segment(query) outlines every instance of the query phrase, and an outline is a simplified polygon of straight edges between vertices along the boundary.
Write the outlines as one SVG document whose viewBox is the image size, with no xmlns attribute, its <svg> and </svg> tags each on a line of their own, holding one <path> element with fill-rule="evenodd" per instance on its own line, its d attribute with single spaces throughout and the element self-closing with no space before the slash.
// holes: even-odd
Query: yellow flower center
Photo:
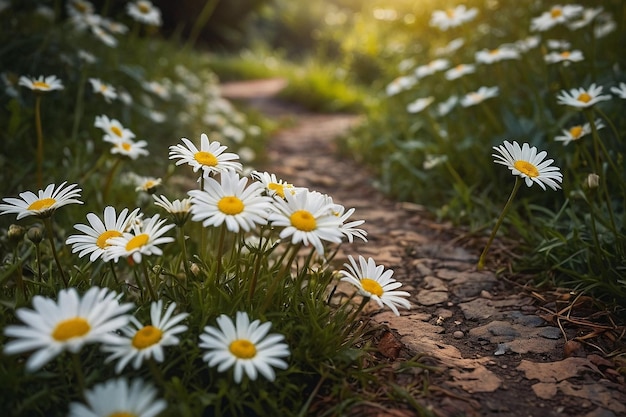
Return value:
<svg viewBox="0 0 626 417">
<path fill-rule="evenodd" d="M 229 347 L 229 351 L 235 356 L 240 359 L 250 359 L 256 356 L 256 347 L 253 343 L 248 340 L 244 339 L 238 339 L 230 343 Z"/>
<path fill-rule="evenodd" d="M 117 136 L 120 137 L 122 137 L 122 130 L 119 128 L 115 126 L 112 126 L 110 130 Z"/>
<path fill-rule="evenodd" d="M 102 233 L 100 235 L 97 239 L 96 244 L 99 248 L 103 249 L 110 245 L 108 243 L 107 245 L 107 240 L 111 238 L 116 237 L 122 236 L 122 233 L 116 230 L 110 230 Z"/>
<path fill-rule="evenodd" d="M 560 17 L 562 14 L 562 9 L 558 8 L 559 7 L 556 7 L 552 8 L 550 13 L 552 18 L 554 19 Z"/>
<path fill-rule="evenodd" d="M 375 280 L 368 278 L 364 278 L 360 280 L 363 290 L 373 295 L 375 295 L 379 297 L 383 295 L 384 291 L 381 285 Z"/>
<path fill-rule="evenodd" d="M 529 177 L 533 178 L 539 176 L 539 172 L 537 168 L 532 164 L 526 161 L 520 160 L 519 160 L 514 163 L 514 167 L 519 171 Z"/>
<path fill-rule="evenodd" d="M 217 205 L 218 209 L 225 214 L 230 215 L 236 215 L 240 213 L 244 210 L 244 205 L 242 201 L 238 197 L 234 196 L 227 196 L 220 199 Z"/>
<path fill-rule="evenodd" d="M 560 56 L 565 59 L 567 58 L 571 55 L 570 51 L 564 51 L 562 52 L 561 52 Z"/>
<path fill-rule="evenodd" d="M 36 201 L 30 204 L 27 208 L 27 210 L 43 210 L 47 209 L 57 202 L 54 198 L 45 198 Z"/>
<path fill-rule="evenodd" d="M 309 211 L 303 210 L 296 210 L 290 217 L 290 221 L 292 225 L 299 230 L 303 231 L 308 232 L 312 231 L 316 229 L 316 221 L 313 215 Z"/>
<path fill-rule="evenodd" d="M 583 130 L 582 126 L 578 125 L 573 127 L 569 130 L 570 135 L 575 139 L 578 139 L 581 135 Z"/>
<path fill-rule="evenodd" d="M 136 414 L 130 412 L 124 411 L 117 411 L 108 415 L 107 417 L 137 417 Z"/>
<path fill-rule="evenodd" d="M 460 64 L 455 67 L 457 71 L 461 71 L 465 66 L 464 64 Z"/>
<path fill-rule="evenodd" d="M 103 84 L 101 84 L 100 88 L 100 92 L 104 93 L 108 88 L 107 85 Z"/>
<path fill-rule="evenodd" d="M 455 15 L 455 10 L 453 8 L 449 8 L 447 9 L 446 10 L 446 14 L 448 17 L 449 18 L 453 18 Z"/>
<path fill-rule="evenodd" d="M 82 336 L 86 334 L 90 331 L 90 325 L 84 318 L 80 317 L 69 318 L 58 323 L 52 333 L 52 337 L 56 340 L 62 342 L 66 341 L 72 338 Z"/>
<path fill-rule="evenodd" d="M 50 85 L 45 82 L 41 81 L 35 81 L 32 83 L 34 88 L 43 89 L 50 89 Z"/>
<path fill-rule="evenodd" d="M 273 191 L 277 194 L 282 198 L 285 198 L 284 190 L 284 186 L 282 184 L 276 183 L 269 183 L 267 187 L 268 189 Z"/>
<path fill-rule="evenodd" d="M 215 166 L 219 163 L 217 159 L 212 153 L 204 151 L 200 151 L 194 154 L 194 159 L 200 163 L 201 164 L 207 166 Z"/>
<path fill-rule="evenodd" d="M 145 2 L 141 2 L 138 4 L 138 8 L 139 10 L 142 14 L 146 14 L 150 12 L 150 5 Z"/>
<path fill-rule="evenodd" d="M 491 55 L 495 55 L 499 53 L 499 49 L 497 48 L 495 49 L 493 49 L 489 51 L 490 56 Z"/>
<path fill-rule="evenodd" d="M 132 146 L 131 144 L 127 142 L 124 142 L 120 144 L 121 148 L 125 151 L 129 152 L 131 150 Z"/>
<path fill-rule="evenodd" d="M 582 102 L 584 103 L 588 103 L 592 98 L 588 93 L 584 92 L 577 97 L 577 100 Z"/>
<path fill-rule="evenodd" d="M 161 340 L 162 336 L 162 332 L 160 329 L 150 325 L 148 325 L 137 331 L 132 340 L 132 346 L 138 349 L 144 349 L 157 343 Z"/>
<path fill-rule="evenodd" d="M 141 247 L 147 244 L 149 240 L 149 235 L 144 233 L 136 236 L 129 240 L 125 248 L 128 251 L 130 251 Z"/>
</svg>

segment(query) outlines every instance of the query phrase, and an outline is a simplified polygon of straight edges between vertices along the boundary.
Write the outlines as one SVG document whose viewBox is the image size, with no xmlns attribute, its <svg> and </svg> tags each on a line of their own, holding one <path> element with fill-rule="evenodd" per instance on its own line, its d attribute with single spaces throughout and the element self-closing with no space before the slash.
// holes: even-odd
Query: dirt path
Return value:
<svg viewBox="0 0 626 417">
<path fill-rule="evenodd" d="M 395 271 L 394 275 L 412 295 L 412 309 L 397 317 L 389 312 L 372 312 L 373 319 L 391 329 L 379 347 L 390 360 L 400 360 L 405 356 L 422 352 L 434 358 L 442 372 L 430 376 L 430 395 L 418 399 L 418 403 L 428 406 L 436 416 L 576 416 L 597 417 L 626 416 L 626 388 L 623 377 L 615 368 L 615 363 L 602 354 L 602 341 L 623 331 L 623 327 L 610 323 L 599 328 L 602 318 L 591 321 L 584 318 L 584 298 L 573 301 L 562 294 L 535 294 L 488 271 L 477 272 L 475 266 L 479 253 L 455 243 L 454 229 L 436 222 L 419 206 L 390 201 L 372 186 L 373 179 L 366 169 L 350 159 L 339 157 L 333 141 L 361 120 L 358 116 L 341 114 L 313 114 L 281 102 L 274 95 L 285 85 L 282 79 L 223 84 L 222 93 L 226 98 L 246 101 L 272 117 L 288 117 L 295 122 L 293 126 L 279 131 L 269 145 L 270 170 L 277 176 L 294 184 L 329 194 L 337 202 L 348 208 L 356 207 L 355 219 L 364 219 L 369 242 L 344 245 L 345 254 L 369 256 Z M 405 405 L 397 404 L 386 411 L 371 410 L 361 416 L 415 416 Z M 592 333 L 597 332 L 587 343 L 573 340 Z"/>
</svg>

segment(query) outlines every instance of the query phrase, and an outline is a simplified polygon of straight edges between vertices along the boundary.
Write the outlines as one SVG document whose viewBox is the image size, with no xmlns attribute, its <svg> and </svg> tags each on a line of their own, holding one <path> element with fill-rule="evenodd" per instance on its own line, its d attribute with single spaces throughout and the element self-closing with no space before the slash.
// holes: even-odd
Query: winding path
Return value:
<svg viewBox="0 0 626 417">
<path fill-rule="evenodd" d="M 379 350 L 393 362 L 422 352 L 433 358 L 442 371 L 430 377 L 430 395 L 423 397 L 416 391 L 417 402 L 429 407 L 436 416 L 563 416 L 608 417 L 626 415 L 626 387 L 613 362 L 572 340 L 590 327 L 573 326 L 556 312 L 568 304 L 551 304 L 514 283 L 502 279 L 488 271 L 476 272 L 478 251 L 455 243 L 455 230 L 448 225 L 435 222 L 419 205 L 390 201 L 373 186 L 374 179 L 366 169 L 351 159 L 338 155 L 334 140 L 362 120 L 359 116 L 344 114 L 315 114 L 279 100 L 276 95 L 286 83 L 280 79 L 227 83 L 222 86 L 222 96 L 234 100 L 243 100 L 272 118 L 288 118 L 294 124 L 277 132 L 268 146 L 269 170 L 286 181 L 325 193 L 347 208 L 355 207 L 354 219 L 364 219 L 369 242 L 344 245 L 337 259 L 344 259 L 347 254 L 370 256 L 378 263 L 394 270 L 394 276 L 412 296 L 412 309 L 396 317 L 391 312 L 370 311 L 372 319 L 387 326 L 389 330 L 380 341 Z M 385 404 L 386 411 L 372 410 L 360 415 L 385 416 L 413 416 L 406 404 Z M 395 383 L 410 385 L 411 381 L 399 380 Z"/>
</svg>

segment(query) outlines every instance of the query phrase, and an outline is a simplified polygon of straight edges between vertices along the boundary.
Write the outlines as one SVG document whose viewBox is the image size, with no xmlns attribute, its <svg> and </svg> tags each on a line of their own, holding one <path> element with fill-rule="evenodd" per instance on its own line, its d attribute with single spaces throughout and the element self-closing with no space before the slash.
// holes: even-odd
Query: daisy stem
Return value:
<svg viewBox="0 0 626 417">
<path fill-rule="evenodd" d="M 259 235 L 258 251 L 256 254 L 255 264 L 254 266 L 253 275 L 249 285 L 248 298 L 249 303 L 251 303 L 253 295 L 255 291 L 260 267 L 261 260 L 264 252 L 263 247 L 263 229 L 261 229 L 261 233 Z"/>
<path fill-rule="evenodd" d="M 224 244 L 226 232 L 226 225 L 224 222 L 220 227 L 220 233 L 219 238 L 217 255 L 216 262 L 217 262 L 216 269 L 216 279 L 219 281 L 222 270 L 222 261 Z"/>
<path fill-rule="evenodd" d="M 192 276 L 189 268 L 189 264 L 186 244 L 184 228 L 182 224 L 179 228 L 179 238 L 181 242 L 181 246 L 183 259 L 183 264 L 186 276 L 185 281 L 185 289 L 187 289 L 187 285 L 188 281 Z"/>
<path fill-rule="evenodd" d="M 22 261 L 19 255 L 18 250 L 19 244 L 16 244 L 14 249 L 13 258 L 16 263 L 16 274 L 17 272 L 16 284 L 18 288 L 18 299 L 19 297 L 19 293 L 22 293 L 25 301 L 27 298 L 26 287 L 25 289 L 22 270 Z M 15 304 L 21 304 L 20 302 Z"/>
<path fill-rule="evenodd" d="M 77 137 L 80 121 L 82 117 L 83 113 L 83 104 L 84 88 L 86 81 L 87 74 L 85 70 L 81 71 L 81 77 L 78 86 L 76 100 L 76 107 L 74 113 L 74 118 L 72 127 L 71 140 L 75 141 Z"/>
<path fill-rule="evenodd" d="M 110 190 L 114 174 L 121 164 L 122 163 L 122 159 L 120 158 L 116 158 L 116 160 L 114 164 L 111 168 L 107 176 L 103 193 L 103 198 L 102 196 L 103 201 L 107 201 L 108 194 Z"/>
<path fill-rule="evenodd" d="M 77 352 L 72 354 L 72 359 L 76 380 L 78 386 L 78 390 L 83 394 L 85 390 L 85 380 L 84 375 L 80 361 L 80 358 Z"/>
<path fill-rule="evenodd" d="M 115 283 L 119 285 L 118 279 L 117 276 L 115 269 L 115 264 L 113 260 L 112 259 L 109 263 L 112 275 Z"/>
<path fill-rule="evenodd" d="M 36 255 L 37 269 L 39 282 L 42 282 L 42 278 L 41 259 L 41 250 L 40 245 L 38 242 L 36 245 L 35 243 Z"/>
<path fill-rule="evenodd" d="M 68 288 L 68 281 L 58 257 L 58 255 L 54 241 L 53 234 L 53 226 L 50 217 L 43 219 L 44 224 L 46 229 L 46 233 L 48 237 L 54 259 L 65 286 L 65 288 Z"/>
<path fill-rule="evenodd" d="M 155 358 L 148 358 L 148 363 L 150 370 L 158 385 L 164 387 L 166 386 L 165 381 L 162 370 L 159 367 L 154 359 Z"/>
<path fill-rule="evenodd" d="M 142 264 L 144 276 L 148 290 L 152 299 L 152 300 L 156 302 L 158 300 L 156 296 L 156 294 L 150 280 L 149 274 L 148 267 L 146 262 L 142 262 Z"/>
<path fill-rule="evenodd" d="M 301 243 L 295 245 L 291 244 L 290 247 L 293 250 L 287 262 L 288 263 L 282 263 L 281 267 L 279 271 L 275 276 L 269 288 L 265 297 L 265 301 L 261 308 L 261 313 L 265 311 L 273 300 L 273 295 L 275 292 L 279 282 L 282 282 L 284 277 L 290 269 L 291 265 L 294 261 L 302 245 Z M 289 249 L 287 249 L 284 255 L 288 252 Z M 285 258 L 283 257 L 281 260 Z"/>
<path fill-rule="evenodd" d="M 37 139 L 37 182 L 40 189 L 43 185 L 43 157 L 44 153 L 43 148 L 44 145 L 43 140 L 43 136 L 41 120 L 41 95 L 37 94 L 35 101 L 35 116 Z"/>
<path fill-rule="evenodd" d="M 477 270 L 481 271 L 484 267 L 485 259 L 488 251 L 494 239 L 496 234 L 504 219 L 506 214 L 507 213 L 514 198 L 520 187 L 521 183 L 520 178 L 516 177 L 515 183 L 510 195 L 492 231 L 488 241 L 480 256 L 477 266 Z"/>
</svg>

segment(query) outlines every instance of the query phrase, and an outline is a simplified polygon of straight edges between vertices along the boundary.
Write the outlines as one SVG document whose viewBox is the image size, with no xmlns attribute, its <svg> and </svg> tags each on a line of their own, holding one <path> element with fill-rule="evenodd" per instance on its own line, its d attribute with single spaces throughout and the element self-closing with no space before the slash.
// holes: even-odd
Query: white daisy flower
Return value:
<svg viewBox="0 0 626 417">
<path fill-rule="evenodd" d="M 362 296 L 369 297 L 376 302 L 381 308 L 385 305 L 391 309 L 395 315 L 399 316 L 398 306 L 410 309 L 410 302 L 404 298 L 410 296 L 409 292 L 396 290 L 403 285 L 401 283 L 392 278 L 393 270 L 384 270 L 384 266 L 376 264 L 372 258 L 365 259 L 363 256 L 359 256 L 358 263 L 350 254 L 348 257 L 350 263 L 345 263 L 346 270 L 339 271 L 343 276 L 340 280 L 349 282 L 357 287 Z"/>
<path fill-rule="evenodd" d="M 567 25 L 570 30 L 576 30 L 589 25 L 597 17 L 603 13 L 604 9 L 603 7 L 598 7 L 596 8 L 585 8 L 582 13 L 581 19 L 570 23 Z"/>
<path fill-rule="evenodd" d="M 75 288 L 64 289 L 59 292 L 57 301 L 36 294 L 32 301 L 34 310 L 23 308 L 16 310 L 16 315 L 25 325 L 8 325 L 4 331 L 5 335 L 18 339 L 7 342 L 4 348 L 4 354 L 13 354 L 37 350 L 26 362 L 26 370 L 36 371 L 66 349 L 75 354 L 86 344 L 104 341 L 111 337 L 111 333 L 127 324 L 130 317 L 124 313 L 133 308 L 131 303 L 119 304 L 120 295 L 106 288 L 91 287 L 81 298 Z"/>
<path fill-rule="evenodd" d="M 262 225 L 267 224 L 267 217 L 272 208 L 272 198 L 262 195 L 263 185 L 258 182 L 252 182 L 249 186 L 247 177 L 240 177 L 235 171 L 226 171 L 221 174 L 221 183 L 210 177 L 205 179 L 204 190 L 190 190 L 192 221 L 201 221 L 204 227 L 218 227 L 225 223 L 229 231 L 237 233 L 241 230 L 248 231 L 254 228 L 257 224 Z"/>
<path fill-rule="evenodd" d="M 163 183 L 161 178 L 137 176 L 135 179 L 136 185 L 135 191 L 143 191 L 152 194 L 157 190 L 155 189 Z"/>
<path fill-rule="evenodd" d="M 546 63 L 550 64 L 557 63 L 564 63 L 565 66 L 572 62 L 579 62 L 584 60 L 583 53 L 579 50 L 574 50 L 572 51 L 567 50 L 559 52 L 554 51 L 544 55 L 544 59 Z"/>
<path fill-rule="evenodd" d="M 446 55 L 450 55 L 458 50 L 465 44 L 465 40 L 461 38 L 457 38 L 450 41 L 446 46 L 435 49 L 435 55 L 438 56 Z"/>
<path fill-rule="evenodd" d="M 278 179 L 275 174 L 271 173 L 255 171 L 251 173 L 252 178 L 254 178 L 261 182 L 265 188 L 266 193 L 271 196 L 276 196 L 282 199 L 286 198 L 285 197 L 285 192 L 295 193 L 298 189 L 291 184 L 281 179 Z"/>
<path fill-rule="evenodd" d="M 250 323 L 247 312 L 237 312 L 235 324 L 229 316 L 223 314 L 216 319 L 218 327 L 206 326 L 200 337 L 200 347 L 209 351 L 203 355 L 203 359 L 211 367 L 217 366 L 217 371 L 222 372 L 234 366 L 234 379 L 236 383 L 240 383 L 244 373 L 252 380 L 256 380 L 259 373 L 272 382 L 275 378 L 275 373 L 273 368 L 286 369 L 288 365 L 282 358 L 289 356 L 290 352 L 287 344 L 283 343 L 284 337 L 279 334 L 268 334 L 271 327 L 271 322 L 261 323 L 258 319 Z"/>
<path fill-rule="evenodd" d="M 81 15 L 88 15 L 94 13 L 94 7 L 92 3 L 84 0 L 70 0 L 66 5 L 66 10 L 70 16 Z"/>
<path fill-rule="evenodd" d="M 208 137 L 204 132 L 201 136 L 201 145 L 199 150 L 189 139 L 181 138 L 184 144 L 170 146 L 169 159 L 178 159 L 175 165 L 188 164 L 192 167 L 194 172 L 198 172 L 201 168 L 205 177 L 215 173 L 223 172 L 229 170 L 241 171 L 242 167 L 241 163 L 235 161 L 240 157 L 234 153 L 223 153 L 227 148 L 216 141 L 210 142 Z"/>
<path fill-rule="evenodd" d="M 332 212 L 333 207 L 321 193 L 304 190 L 295 194 L 285 193 L 285 200 L 274 200 L 277 212 L 269 214 L 269 221 L 273 226 L 284 227 L 278 236 L 282 239 L 291 236 L 291 244 L 302 243 L 307 246 L 312 245 L 320 256 L 324 254 L 323 240 L 329 242 L 340 243 L 343 234 L 341 230 L 341 221 Z"/>
<path fill-rule="evenodd" d="M 454 80 L 468 74 L 474 73 L 476 69 L 475 65 L 469 64 L 459 64 L 453 68 L 446 71 L 444 75 L 447 80 Z"/>
<path fill-rule="evenodd" d="M 405 91 L 413 87 L 417 82 L 417 78 L 413 75 L 406 75 L 397 77 L 388 84 L 385 90 L 388 97 L 398 94 L 403 91 Z"/>
<path fill-rule="evenodd" d="M 613 32 L 617 29 L 617 24 L 613 18 L 612 13 L 603 13 L 598 16 L 594 25 L 593 32 L 596 39 L 602 38 Z"/>
<path fill-rule="evenodd" d="M 439 71 L 445 70 L 449 68 L 450 64 L 449 60 L 440 58 L 441 59 L 436 59 L 432 61 L 427 64 L 419 66 L 415 70 L 415 76 L 419 79 L 423 78 L 429 75 L 431 75 Z"/>
<path fill-rule="evenodd" d="M 459 100 L 459 98 L 455 95 L 449 97 L 446 101 L 437 104 L 437 113 L 442 117 L 446 115 L 458 104 Z"/>
<path fill-rule="evenodd" d="M 95 118 L 94 126 L 100 128 L 105 134 L 117 139 L 118 140 L 123 140 L 135 138 L 135 134 L 131 130 L 126 128 L 116 119 L 110 119 L 105 115 L 100 115 Z"/>
<path fill-rule="evenodd" d="M 531 31 L 546 31 L 559 24 L 570 23 L 572 19 L 580 15 L 583 10 L 583 6 L 579 5 L 567 5 L 563 6 L 559 5 L 553 5 L 550 10 L 543 13 L 538 17 L 531 19 Z"/>
<path fill-rule="evenodd" d="M 489 50 L 487 49 L 482 50 L 475 53 L 475 59 L 477 63 L 491 64 L 497 62 L 505 60 L 516 59 L 520 58 L 519 52 L 515 48 L 511 46 L 503 45 L 498 48 Z"/>
<path fill-rule="evenodd" d="M 131 257 L 135 263 L 140 263 L 143 255 L 155 255 L 160 256 L 164 252 L 157 246 L 174 241 L 174 237 L 162 236 L 176 225 L 164 225 L 165 219 L 159 219 L 159 213 L 154 216 L 145 219 L 139 224 L 132 224 L 131 227 L 132 232 L 125 232 L 122 236 L 110 238 L 107 242 L 110 246 L 103 254 L 103 259 L 106 261 L 114 260 L 116 263 L 120 257 Z"/>
<path fill-rule="evenodd" d="M 152 358 L 158 362 L 164 362 L 164 347 L 179 344 L 180 340 L 176 335 L 187 330 L 187 326 L 178 324 L 187 317 L 189 313 L 182 313 L 172 316 L 177 304 L 172 302 L 163 314 L 163 300 L 159 300 L 156 302 L 152 302 L 150 312 L 151 324 L 144 326 L 136 317 L 130 316 L 130 324 L 121 329 L 122 336 L 117 336 L 108 340 L 102 347 L 102 351 L 111 353 L 104 362 L 118 361 L 114 370 L 119 374 L 132 360 L 132 367 L 138 370 L 144 361 Z"/>
<path fill-rule="evenodd" d="M 162 399 L 157 399 L 157 389 L 139 379 L 134 379 L 129 383 L 124 377 L 95 385 L 92 389 L 84 391 L 85 404 L 73 402 L 69 406 L 69 417 L 104 417 L 121 416 L 144 417 L 155 417 L 168 407 L 166 401 Z"/>
<path fill-rule="evenodd" d="M 81 188 L 76 188 L 78 184 L 72 184 L 65 186 L 67 182 L 63 182 L 55 190 L 55 184 L 50 184 L 43 190 L 39 190 L 37 194 L 30 191 L 23 192 L 19 194 L 21 199 L 15 198 L 4 198 L 3 201 L 9 204 L 0 204 L 0 215 L 13 213 L 17 213 L 17 220 L 29 216 L 35 216 L 39 218 L 46 218 L 51 216 L 55 210 L 65 205 L 72 204 L 83 204 L 83 202 L 75 198 L 80 197 Z"/>
<path fill-rule="evenodd" d="M 58 79 L 55 75 L 45 76 L 42 75 L 36 78 L 32 77 L 20 76 L 18 83 L 20 86 L 24 86 L 34 91 L 41 92 L 47 92 L 56 90 L 60 90 L 65 89 L 60 79 Z"/>
<path fill-rule="evenodd" d="M 169 100 L 171 96 L 170 92 L 165 85 L 156 81 L 151 81 L 149 82 L 144 82 L 142 85 L 145 90 L 155 94 L 164 100 Z"/>
<path fill-rule="evenodd" d="M 105 30 L 99 25 L 90 25 L 89 27 L 93 35 L 99 40 L 106 45 L 110 47 L 116 47 L 118 43 L 117 39 Z M 116 98 L 115 91 L 113 87 L 102 84 L 96 86 L 92 81 L 94 92 L 98 92 L 102 93 L 108 103 L 111 98 Z"/>
<path fill-rule="evenodd" d="M 147 0 L 139 0 L 132 2 L 128 3 L 127 7 L 127 11 L 128 15 L 138 22 L 154 26 L 161 26 L 162 22 L 160 9 L 153 5 L 153 3 Z"/>
<path fill-rule="evenodd" d="M 466 5 L 458 5 L 458 6 L 444 10 L 437 10 L 433 11 L 429 24 L 430 26 L 439 28 L 441 30 L 445 31 L 450 28 L 457 27 L 465 23 L 474 19 L 478 13 L 478 9 L 474 8 L 467 9 Z"/>
<path fill-rule="evenodd" d="M 406 108 L 407 112 L 412 113 L 410 114 L 415 114 L 420 112 L 427 108 L 434 100 L 434 96 L 428 96 L 430 97 L 423 98 L 419 98 L 408 104 Z"/>
<path fill-rule="evenodd" d="M 603 86 L 597 86 L 594 82 L 588 89 L 578 88 L 570 89 L 569 92 L 562 90 L 557 96 L 557 100 L 558 104 L 566 105 L 578 108 L 588 108 L 601 101 L 610 100 L 612 95 L 602 95 Z"/>
<path fill-rule="evenodd" d="M 101 94 L 104 98 L 106 102 L 110 102 L 112 100 L 117 98 L 117 94 L 115 88 L 112 86 L 102 82 L 100 79 L 94 78 L 88 78 L 89 82 L 91 83 L 92 87 L 94 93 Z"/>
<path fill-rule="evenodd" d="M 477 91 L 468 93 L 460 99 L 461 106 L 465 107 L 469 107 L 480 103 L 489 98 L 497 97 L 499 93 L 499 87 L 496 86 L 492 87 L 481 86 Z"/>
<path fill-rule="evenodd" d="M 71 235 L 66 240 L 66 244 L 72 245 L 72 253 L 78 252 L 78 257 L 82 257 L 90 253 L 90 261 L 93 262 L 102 256 L 109 247 L 108 240 L 113 237 L 120 237 L 127 228 L 134 217 L 138 215 L 140 209 L 136 209 L 129 214 L 129 210 L 125 208 L 116 216 L 115 208 L 111 206 L 106 206 L 103 215 L 104 223 L 98 216 L 93 213 L 86 214 L 89 225 L 79 224 L 74 225 L 75 229 L 83 233 L 82 235 Z"/>
<path fill-rule="evenodd" d="M 164 195 L 158 196 L 153 194 L 154 204 L 166 210 L 170 215 L 177 226 L 182 226 L 189 218 L 191 214 L 191 200 L 187 198 L 180 200 L 177 199 L 170 202 Z"/>
<path fill-rule="evenodd" d="M 626 99 L 626 83 L 622 82 L 620 82 L 619 86 L 614 86 L 610 88 L 611 92 L 618 96 L 618 97 L 622 99 Z"/>
<path fill-rule="evenodd" d="M 562 141 L 564 146 L 568 145 L 570 142 L 575 141 L 580 139 L 586 135 L 591 133 L 592 131 L 590 123 L 586 123 L 582 125 L 576 125 L 568 129 L 563 129 L 563 135 L 557 136 L 555 138 L 556 141 Z M 600 119 L 596 119 L 595 122 L 596 129 L 600 129 L 604 128 L 604 122 Z"/>
<path fill-rule="evenodd" d="M 357 227 L 365 223 L 365 220 L 348 221 L 351 215 L 355 212 L 355 208 L 351 208 L 346 211 L 344 206 L 339 204 L 334 203 L 332 207 L 333 207 L 333 214 L 338 217 L 341 223 L 340 229 L 343 234 L 348 240 L 351 244 L 353 242 L 355 237 L 359 238 L 366 242 L 367 242 L 367 232 L 364 230 Z"/>
<path fill-rule="evenodd" d="M 131 139 L 118 139 L 113 137 L 109 135 L 105 135 L 103 138 L 104 141 L 114 144 L 110 151 L 110 153 L 128 157 L 131 159 L 136 160 L 140 156 L 145 156 L 149 155 L 149 151 L 145 149 L 147 146 L 147 142 L 143 140 L 139 141 L 134 141 Z"/>
<path fill-rule="evenodd" d="M 516 175 L 524 179 L 527 186 L 530 187 L 533 183 L 537 183 L 544 191 L 546 184 L 554 190 L 561 188 L 558 183 L 562 182 L 562 175 L 558 167 L 550 165 L 555 161 L 552 159 L 544 160 L 547 154 L 545 151 L 538 152 L 536 147 L 530 147 L 528 143 L 524 143 L 522 147 L 515 141 L 511 143 L 505 140 L 503 145 L 492 147 L 500 154 L 491 154 L 495 158 L 494 162 L 500 164 L 507 166 L 511 171 L 513 175 Z"/>
<path fill-rule="evenodd" d="M 540 42 L 541 42 L 541 38 L 538 34 L 534 36 L 529 36 L 523 39 L 519 40 L 515 42 L 515 47 L 521 52 L 526 52 L 530 50 L 539 46 Z"/>
</svg>

